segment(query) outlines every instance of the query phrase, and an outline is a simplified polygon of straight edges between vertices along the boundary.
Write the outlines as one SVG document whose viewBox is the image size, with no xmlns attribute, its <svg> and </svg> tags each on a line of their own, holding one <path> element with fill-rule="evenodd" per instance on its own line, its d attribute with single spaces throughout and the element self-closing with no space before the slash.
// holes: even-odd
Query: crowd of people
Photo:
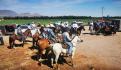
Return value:
<svg viewBox="0 0 121 70">
<path fill-rule="evenodd" d="M 68 49 L 67 54 L 68 52 L 67 56 L 73 55 L 72 54 L 72 50 L 73 46 L 72 42 L 71 42 L 74 36 L 79 34 L 77 34 L 77 33 L 73 31 L 72 33 L 71 29 L 72 31 L 72 27 L 75 31 L 80 27 L 78 24 L 74 23 L 71 25 L 68 24 L 68 22 L 63 23 L 65 24 L 61 23 L 57 24 L 59 23 L 54 24 L 50 24 L 45 26 L 42 26 L 41 29 L 40 28 L 42 38 L 46 38 L 50 40 L 55 43 L 56 42 L 58 42 L 57 38 L 59 33 L 60 34 L 63 35 L 61 37 L 62 39 L 63 37 L 62 42 L 68 46 Z"/>
<path fill-rule="evenodd" d="M 47 25 L 40 25 L 39 31 L 41 38 L 48 39 L 53 43 L 58 42 L 59 42 L 57 37 L 58 37 L 59 34 L 61 34 L 62 42 L 64 42 L 68 47 L 68 55 L 71 55 L 72 54 L 72 50 L 73 46 L 72 42 L 71 42 L 74 36 L 77 35 L 79 36 L 83 28 L 83 30 L 85 30 L 84 26 L 81 24 L 77 24 L 77 22 L 75 21 L 73 22 L 71 23 L 73 24 L 69 24 L 69 22 L 57 22 L 53 24 L 52 23 Z M 117 29 L 118 29 L 117 25 L 110 22 L 103 22 L 97 21 L 99 22 L 93 22 L 89 23 L 89 29 L 91 34 L 101 34 L 99 33 L 106 35 L 112 34 L 116 34 Z M 22 37 L 23 37 L 23 33 L 21 28 L 20 27 L 20 26 L 17 27 L 17 31 L 16 33 Z M 28 26 L 27 24 L 29 30 L 36 29 L 37 27 L 37 25 L 35 24 L 29 24 Z M 3 46 L 4 43 L 2 33 L 0 29 L 0 42 Z"/>
<path fill-rule="evenodd" d="M 96 21 L 98 22 L 93 22 L 89 23 L 89 29 L 91 34 L 94 34 L 99 35 L 97 34 L 109 35 L 116 34 L 117 30 L 118 32 L 119 26 L 115 23 L 110 22 L 106 22 L 102 21 L 104 22 L 100 21 Z"/>
</svg>

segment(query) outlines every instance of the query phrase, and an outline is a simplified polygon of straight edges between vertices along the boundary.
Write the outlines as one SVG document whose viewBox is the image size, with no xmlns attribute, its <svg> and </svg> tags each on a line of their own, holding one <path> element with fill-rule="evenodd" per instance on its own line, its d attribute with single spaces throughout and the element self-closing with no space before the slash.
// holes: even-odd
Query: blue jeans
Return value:
<svg viewBox="0 0 121 70">
<path fill-rule="evenodd" d="M 48 35 L 47 34 L 43 32 L 42 35 L 43 38 L 48 38 Z"/>
<path fill-rule="evenodd" d="M 68 49 L 67 53 L 72 54 L 72 52 L 73 44 L 70 42 L 66 42 L 66 43 L 68 47 Z"/>
</svg>

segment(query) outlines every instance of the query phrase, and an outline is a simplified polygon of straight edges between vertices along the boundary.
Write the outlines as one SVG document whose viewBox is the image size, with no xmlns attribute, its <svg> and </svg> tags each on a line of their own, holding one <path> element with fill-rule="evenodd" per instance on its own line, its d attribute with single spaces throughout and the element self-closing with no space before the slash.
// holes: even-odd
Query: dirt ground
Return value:
<svg viewBox="0 0 121 70">
<path fill-rule="evenodd" d="M 77 48 L 75 56 L 73 60 L 74 62 L 74 67 L 72 67 L 65 63 L 63 64 L 59 64 L 59 70 L 91 70 L 92 67 L 93 69 L 94 70 L 121 70 L 121 32 L 117 32 L 117 34 L 113 36 L 105 36 L 101 35 L 95 36 L 97 35 L 92 35 L 88 34 L 89 32 L 87 28 L 86 31 L 83 31 L 84 34 L 81 35 L 81 40 L 82 38 L 83 42 L 79 43 L 77 47 L 75 48 Z M 48 65 L 44 63 L 40 66 L 39 64 L 38 66 L 38 61 L 33 58 L 37 51 L 35 50 L 31 50 L 30 48 L 32 44 L 31 42 L 27 42 L 24 47 L 19 47 L 21 46 L 14 48 L 16 49 L 8 49 L 7 47 L 9 46 L 8 41 L 8 36 L 4 36 L 4 39 L 5 45 L 0 45 L 0 70 L 52 70 L 52 68 L 48 66 Z"/>
</svg>

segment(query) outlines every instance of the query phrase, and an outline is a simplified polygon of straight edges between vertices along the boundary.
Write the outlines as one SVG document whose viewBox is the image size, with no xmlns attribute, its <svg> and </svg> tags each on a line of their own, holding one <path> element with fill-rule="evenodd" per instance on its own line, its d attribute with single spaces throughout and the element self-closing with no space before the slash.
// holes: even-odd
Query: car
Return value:
<svg viewBox="0 0 121 70">
<path fill-rule="evenodd" d="M 0 25 L 0 30 L 1 30 L 3 35 L 10 35 L 14 33 L 16 26 L 17 25 L 12 24 L 10 25 Z"/>
<path fill-rule="evenodd" d="M 3 35 L 5 35 L 6 30 L 5 27 L 6 26 L 0 25 L 0 29 Z"/>
<path fill-rule="evenodd" d="M 30 28 L 26 25 L 23 25 L 17 28 L 21 28 L 22 30 L 22 32 L 24 32 L 28 29 Z"/>
<path fill-rule="evenodd" d="M 21 29 L 22 33 L 24 32 L 29 28 L 28 25 L 20 25 L 16 27 L 18 28 L 15 29 L 15 34 L 18 34 L 20 31 Z"/>
</svg>

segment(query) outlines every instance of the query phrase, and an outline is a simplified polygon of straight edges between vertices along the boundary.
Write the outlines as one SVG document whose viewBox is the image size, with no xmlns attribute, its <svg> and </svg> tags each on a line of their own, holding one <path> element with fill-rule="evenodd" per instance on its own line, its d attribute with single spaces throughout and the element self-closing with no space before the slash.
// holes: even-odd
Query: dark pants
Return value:
<svg viewBox="0 0 121 70">
<path fill-rule="evenodd" d="M 0 37 L 0 44 L 3 45 L 4 45 L 3 37 Z"/>
</svg>

